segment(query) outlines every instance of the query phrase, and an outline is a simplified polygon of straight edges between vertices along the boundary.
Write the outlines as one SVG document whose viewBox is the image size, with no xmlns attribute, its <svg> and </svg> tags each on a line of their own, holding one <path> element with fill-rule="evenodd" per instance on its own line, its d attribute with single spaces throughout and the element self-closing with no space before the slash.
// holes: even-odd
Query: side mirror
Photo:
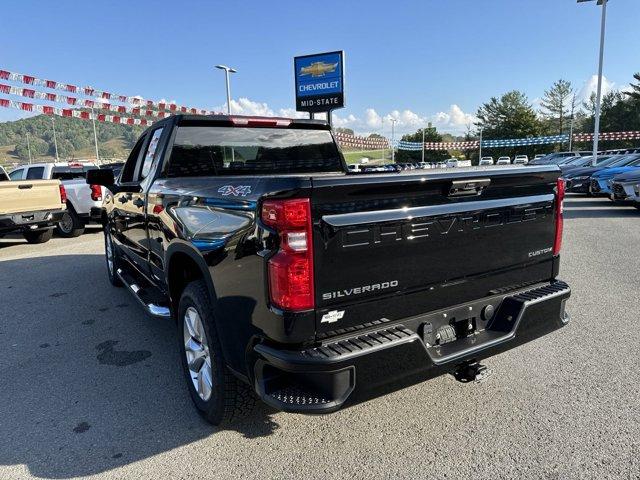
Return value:
<svg viewBox="0 0 640 480">
<path fill-rule="evenodd" d="M 115 182 L 113 170 L 109 168 L 103 169 L 92 169 L 87 171 L 86 176 L 86 183 L 89 184 L 100 185 L 108 188 L 113 186 Z"/>
</svg>

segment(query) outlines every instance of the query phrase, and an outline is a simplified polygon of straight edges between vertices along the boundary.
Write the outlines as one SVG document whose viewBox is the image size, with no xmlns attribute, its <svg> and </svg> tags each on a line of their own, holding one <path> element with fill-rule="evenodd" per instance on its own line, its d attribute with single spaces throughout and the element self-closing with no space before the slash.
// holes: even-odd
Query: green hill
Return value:
<svg viewBox="0 0 640 480">
<path fill-rule="evenodd" d="M 55 152 L 52 123 L 52 117 L 44 115 L 39 115 L 30 118 L 0 123 L 0 165 L 11 166 L 29 161 L 29 146 L 31 150 L 31 158 L 33 162 L 51 161 L 55 160 Z M 95 151 L 92 122 L 76 118 L 54 117 L 59 158 L 63 161 L 77 159 L 95 159 Z M 96 122 L 99 152 L 101 159 L 124 159 L 142 131 L 144 127 L 115 124 L 103 122 Z M 29 141 L 27 144 L 27 132 Z"/>
</svg>

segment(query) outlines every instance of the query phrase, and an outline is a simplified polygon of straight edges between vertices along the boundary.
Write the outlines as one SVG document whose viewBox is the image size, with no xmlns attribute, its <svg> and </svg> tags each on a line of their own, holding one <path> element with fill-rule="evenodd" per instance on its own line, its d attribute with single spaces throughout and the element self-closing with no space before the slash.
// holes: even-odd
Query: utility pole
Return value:
<svg viewBox="0 0 640 480">
<path fill-rule="evenodd" d="M 390 120 L 392 124 L 392 131 L 391 152 L 392 155 L 391 159 L 392 163 L 395 163 L 395 144 L 394 146 L 395 140 L 395 130 L 394 130 L 397 119 L 393 118 L 390 119 Z"/>
<path fill-rule="evenodd" d="M 480 130 L 479 139 L 479 159 L 478 164 L 480 164 L 480 160 L 482 159 L 482 143 L 483 129 L 481 126 Z"/>
<path fill-rule="evenodd" d="M 421 161 L 424 165 L 425 159 L 425 133 L 426 129 L 424 128 L 423 127 L 422 134 L 422 152 Z"/>
<path fill-rule="evenodd" d="M 96 164 L 100 166 L 99 149 L 98 151 L 97 133 L 96 128 L 95 117 L 93 108 L 91 108 L 91 116 L 93 127 L 93 132 L 95 148 L 96 160 Z"/>
<path fill-rule="evenodd" d="M 56 134 L 55 126 L 54 115 L 51 116 L 53 131 L 53 137 L 54 141 L 55 153 L 56 162 L 60 161 L 59 160 L 58 150 Z"/>
<path fill-rule="evenodd" d="M 28 151 L 29 164 L 33 163 L 32 162 L 32 158 L 30 146 L 29 132 L 26 132 L 26 137 L 27 141 Z"/>
</svg>

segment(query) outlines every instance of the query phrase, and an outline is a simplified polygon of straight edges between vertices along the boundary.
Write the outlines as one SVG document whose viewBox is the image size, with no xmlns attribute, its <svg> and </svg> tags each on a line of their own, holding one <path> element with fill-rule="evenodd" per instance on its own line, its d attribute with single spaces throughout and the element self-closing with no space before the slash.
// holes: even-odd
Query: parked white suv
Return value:
<svg viewBox="0 0 640 480">
<path fill-rule="evenodd" d="M 513 162 L 515 164 L 525 165 L 528 164 L 529 160 L 528 156 L 526 155 L 516 155 L 516 156 Z"/>
<path fill-rule="evenodd" d="M 486 157 L 482 157 L 479 162 L 479 165 L 482 166 L 494 165 L 494 161 L 493 157 L 489 156 L 484 156 Z"/>
<path fill-rule="evenodd" d="M 510 157 L 506 156 L 502 156 L 500 157 L 499 157 L 496 163 L 498 165 L 509 165 L 511 164 L 511 160 Z"/>
<path fill-rule="evenodd" d="M 103 187 L 96 185 L 87 185 L 85 179 L 87 170 L 99 168 L 94 163 L 57 162 L 55 163 L 42 163 L 20 166 L 13 170 L 10 175 L 12 180 L 44 180 L 59 179 L 64 186 L 67 196 L 67 208 L 62 218 L 56 227 L 56 233 L 64 237 L 76 237 L 82 234 L 87 223 L 97 220 L 96 212 L 102 212 Z M 94 209 L 94 218 L 92 218 L 92 209 Z"/>
</svg>

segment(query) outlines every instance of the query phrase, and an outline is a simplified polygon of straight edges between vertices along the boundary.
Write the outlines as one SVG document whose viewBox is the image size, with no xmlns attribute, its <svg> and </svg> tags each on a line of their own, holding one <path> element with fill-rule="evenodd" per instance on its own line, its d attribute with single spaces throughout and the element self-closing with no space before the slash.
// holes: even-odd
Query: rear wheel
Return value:
<svg viewBox="0 0 640 480">
<path fill-rule="evenodd" d="M 113 286 L 119 287 L 123 286 L 121 281 L 116 272 L 119 267 L 119 254 L 116 247 L 113 242 L 112 236 L 107 227 L 106 226 L 104 231 L 105 237 L 105 258 L 106 260 L 108 277 L 110 282 Z"/>
<path fill-rule="evenodd" d="M 62 237 L 67 238 L 79 237 L 84 231 L 85 227 L 84 223 L 75 212 L 72 207 L 69 206 L 56 226 L 56 233 Z"/>
<path fill-rule="evenodd" d="M 48 242 L 52 238 L 53 234 L 53 229 L 49 228 L 50 229 L 35 231 L 25 231 L 23 235 L 27 242 L 31 244 L 39 244 Z"/>
<path fill-rule="evenodd" d="M 212 313 L 210 297 L 203 281 L 194 281 L 186 287 L 181 297 L 178 310 L 178 335 L 184 375 L 190 395 L 198 411 L 206 420 L 215 425 L 226 424 L 247 414 L 255 405 L 255 396 L 249 387 L 238 379 L 227 369 Z"/>
</svg>

